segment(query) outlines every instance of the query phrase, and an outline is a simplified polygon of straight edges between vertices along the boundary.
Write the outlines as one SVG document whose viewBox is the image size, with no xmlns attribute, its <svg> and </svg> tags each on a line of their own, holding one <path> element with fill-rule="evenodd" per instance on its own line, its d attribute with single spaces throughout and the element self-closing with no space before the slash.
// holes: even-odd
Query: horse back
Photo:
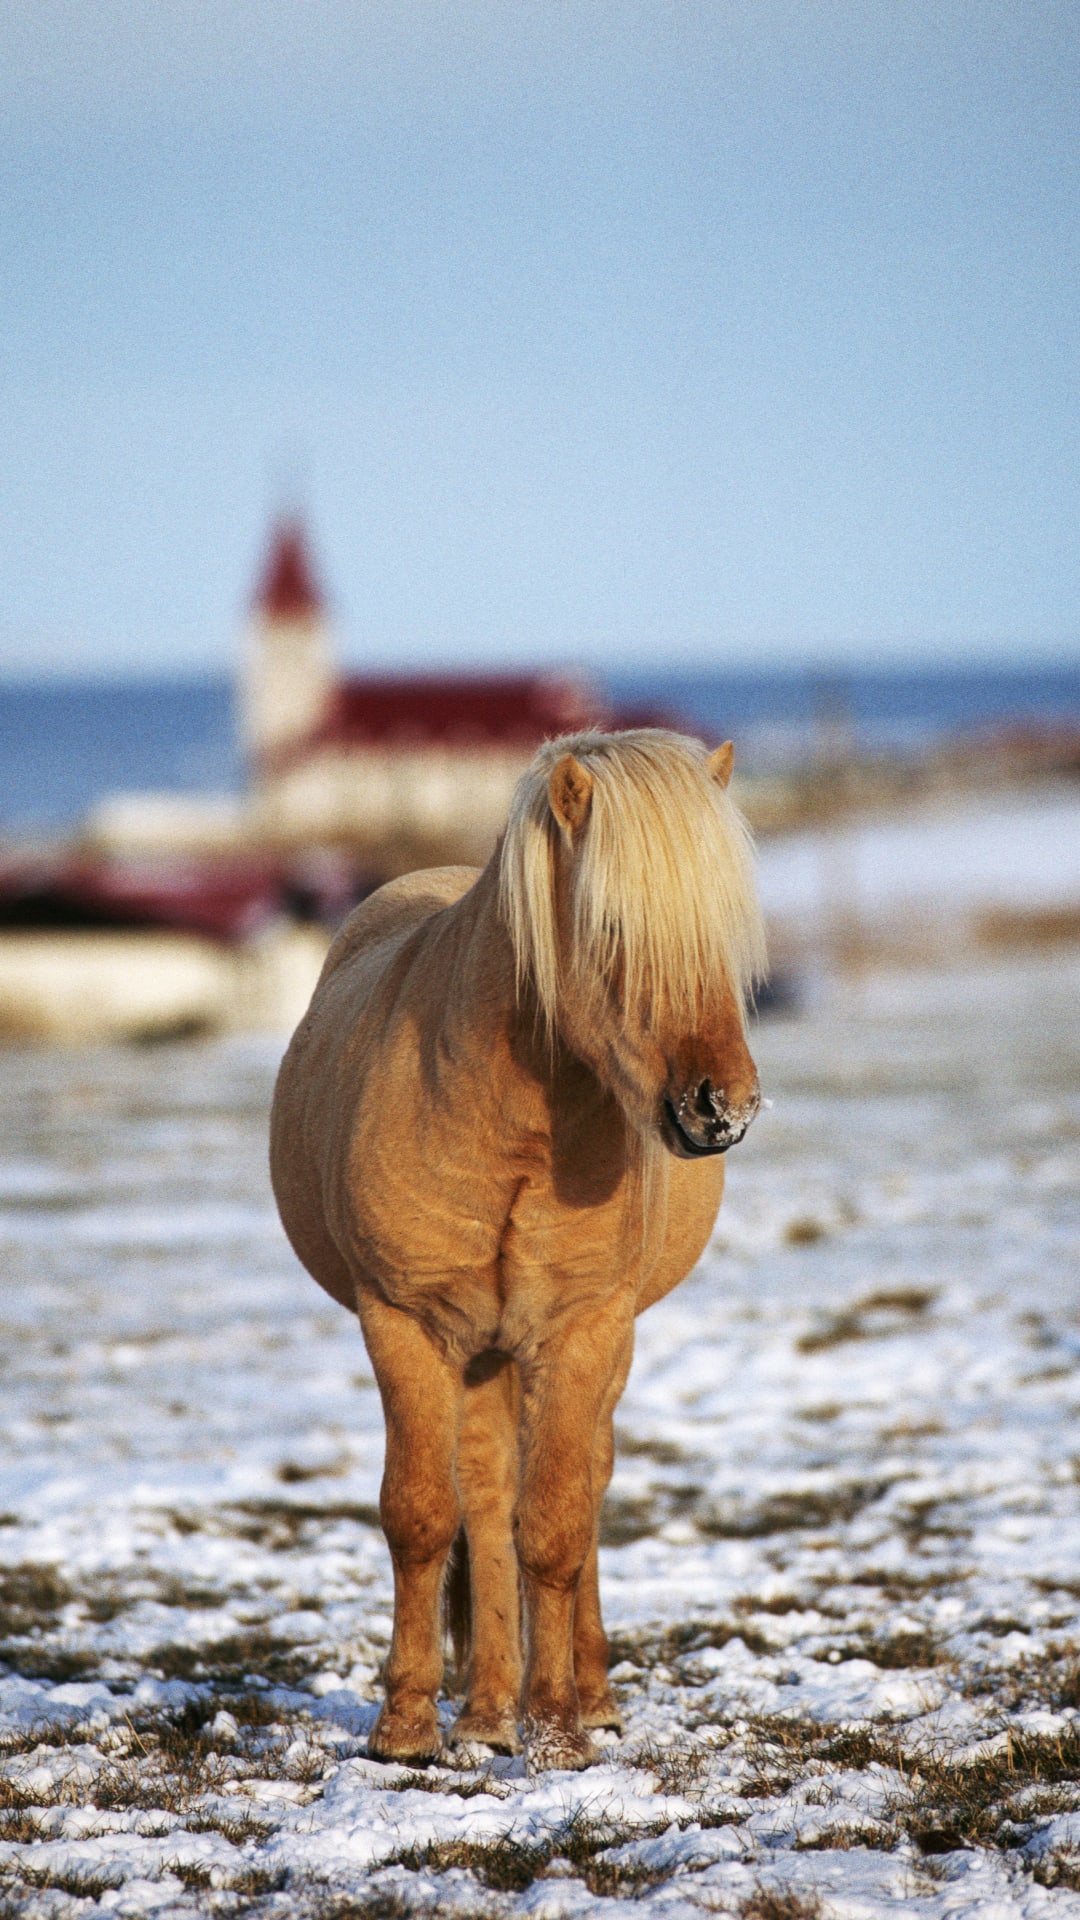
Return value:
<svg viewBox="0 0 1080 1920">
<path fill-rule="evenodd" d="M 410 872 L 385 884 L 363 901 L 346 920 L 330 946 L 316 989 L 316 997 L 337 969 L 385 942 L 389 951 L 435 913 L 457 901 L 474 884 L 479 870 L 462 865 Z"/>
</svg>

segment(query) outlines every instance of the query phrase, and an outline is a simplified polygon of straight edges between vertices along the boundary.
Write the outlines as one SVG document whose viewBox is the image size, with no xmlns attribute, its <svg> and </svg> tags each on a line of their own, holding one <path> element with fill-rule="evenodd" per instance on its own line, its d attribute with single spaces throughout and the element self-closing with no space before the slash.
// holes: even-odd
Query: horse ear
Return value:
<svg viewBox="0 0 1080 1920">
<path fill-rule="evenodd" d="M 723 789 L 728 786 L 732 774 L 734 759 L 734 745 L 729 739 L 709 755 L 707 764 L 710 775 Z"/>
<path fill-rule="evenodd" d="M 568 752 L 560 758 L 551 771 L 548 784 L 549 799 L 552 811 L 559 825 L 571 834 L 583 825 L 587 817 L 591 800 L 593 782 L 589 772 Z"/>
</svg>

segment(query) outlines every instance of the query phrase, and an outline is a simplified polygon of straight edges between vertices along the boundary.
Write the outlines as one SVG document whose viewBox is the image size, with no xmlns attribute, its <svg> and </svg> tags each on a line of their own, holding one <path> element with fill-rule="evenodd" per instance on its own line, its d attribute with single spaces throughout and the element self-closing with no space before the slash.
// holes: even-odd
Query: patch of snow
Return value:
<svg viewBox="0 0 1080 1920">
<path fill-rule="evenodd" d="M 802 1017 L 762 1024 L 753 1041 L 773 1104 L 731 1159 L 727 1197 L 711 1250 L 691 1280 L 641 1321 L 602 1547 L 602 1583 L 626 1732 L 587 1773 L 527 1779 L 519 1758 L 410 1773 L 365 1758 L 391 1627 L 390 1566 L 376 1518 L 383 1443 L 380 1409 L 356 1326 L 301 1273 L 271 1215 L 265 1169 L 265 1116 L 275 1063 L 269 1048 L 207 1045 L 80 1056 L 10 1054 L 0 1170 L 5 1282 L 0 1305 L 0 1773 L 37 1835 L 0 1840 L 0 1886 L 34 1875 L 28 1914 L 196 1914 L 233 1886 L 271 1917 L 304 1913 L 305 1890 L 400 1899 L 423 1913 L 626 1915 L 628 1891 L 642 1918 L 739 1911 L 758 1887 L 818 1896 L 830 1916 L 1080 1915 L 1063 1863 L 1080 1854 L 1080 1805 L 1017 1802 L 1014 1833 L 922 1854 L 899 1817 L 935 1756 L 974 1770 L 1077 1739 L 1080 1657 L 1080 1210 L 1080 964 L 1063 958 L 840 984 Z M 191 1791 L 151 1802 L 158 1744 L 171 1727 L 205 1771 Z M 482 1846 L 524 1848 L 537 1869 L 530 1886 L 487 1887 L 460 1861 Z"/>
</svg>

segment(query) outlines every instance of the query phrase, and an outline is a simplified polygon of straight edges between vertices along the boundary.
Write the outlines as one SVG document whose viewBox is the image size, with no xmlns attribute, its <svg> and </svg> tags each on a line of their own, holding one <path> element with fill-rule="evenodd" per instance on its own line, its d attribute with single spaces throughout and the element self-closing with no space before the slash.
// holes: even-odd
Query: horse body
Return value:
<svg viewBox="0 0 1080 1920">
<path fill-rule="evenodd" d="M 279 1075 L 271 1131 L 272 1176 L 284 1225 L 301 1260 L 332 1296 L 358 1311 L 387 1415 L 387 1454 L 380 1508 L 396 1575 L 394 1636 L 371 1750 L 390 1759 L 426 1760 L 440 1748 L 434 1698 L 442 1673 L 438 1604 L 448 1553 L 462 1524 L 468 1537 L 474 1620 L 467 1700 L 451 1738 L 513 1749 L 520 1697 L 530 1765 L 582 1766 L 593 1757 L 587 1728 L 615 1724 L 595 1567 L 599 1506 L 612 1468 L 612 1416 L 631 1361 L 634 1316 L 688 1273 L 707 1241 L 723 1190 L 722 1149 L 740 1135 L 757 1105 L 756 1078 L 743 1036 L 739 980 L 725 964 L 692 1014 L 677 993 L 671 1022 L 654 966 L 643 975 L 632 913 L 610 939 L 611 899 L 598 936 L 610 946 L 609 961 L 573 967 L 589 940 L 575 888 L 587 872 L 589 833 L 601 840 L 606 779 L 618 785 L 619 755 L 683 752 L 664 735 L 586 736 L 543 751 L 520 815 L 486 869 L 442 869 L 392 882 L 359 908 L 338 937 Z M 519 1576 L 526 1603 L 528 1660 L 522 1676 Z M 702 818 L 732 831 L 706 790 Z M 688 778 L 716 782 L 699 750 Z"/>
</svg>

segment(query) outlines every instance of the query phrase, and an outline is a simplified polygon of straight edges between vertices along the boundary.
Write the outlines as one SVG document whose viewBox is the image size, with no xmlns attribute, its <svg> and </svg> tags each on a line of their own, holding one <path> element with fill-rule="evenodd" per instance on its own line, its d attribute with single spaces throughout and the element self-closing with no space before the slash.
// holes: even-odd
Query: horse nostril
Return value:
<svg viewBox="0 0 1080 1920">
<path fill-rule="evenodd" d="M 722 1103 L 722 1099 L 714 1094 L 711 1082 L 706 1076 L 693 1091 L 690 1103 L 694 1112 L 703 1120 L 711 1120 L 715 1118 L 718 1108 Z"/>
</svg>

